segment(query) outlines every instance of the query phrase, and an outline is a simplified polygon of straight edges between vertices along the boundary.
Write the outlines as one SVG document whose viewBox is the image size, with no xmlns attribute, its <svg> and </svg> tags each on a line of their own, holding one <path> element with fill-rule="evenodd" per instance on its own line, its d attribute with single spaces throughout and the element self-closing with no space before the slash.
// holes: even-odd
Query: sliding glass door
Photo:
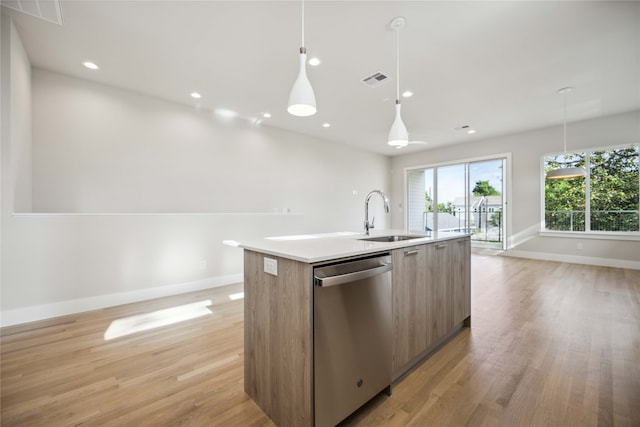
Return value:
<svg viewBox="0 0 640 427">
<path fill-rule="evenodd" d="M 504 175 L 506 159 L 502 158 L 490 159 L 407 170 L 407 228 L 409 232 L 458 231 L 471 233 L 473 246 L 478 247 L 504 249 L 505 213 L 505 195 Z"/>
<path fill-rule="evenodd" d="M 437 224 L 435 229 L 442 231 L 465 231 L 468 227 L 465 207 L 466 203 L 467 183 L 466 177 L 467 173 L 464 163 L 455 165 L 445 166 L 436 168 L 437 188 L 436 196 L 437 198 Z"/>
<path fill-rule="evenodd" d="M 472 162 L 468 164 L 469 176 L 469 196 L 468 209 L 471 219 L 470 226 L 471 238 L 477 248 L 479 246 L 498 249 L 503 249 L 504 223 L 503 215 L 504 211 L 504 182 L 503 177 L 504 159 L 496 159 L 494 160 Z"/>
</svg>

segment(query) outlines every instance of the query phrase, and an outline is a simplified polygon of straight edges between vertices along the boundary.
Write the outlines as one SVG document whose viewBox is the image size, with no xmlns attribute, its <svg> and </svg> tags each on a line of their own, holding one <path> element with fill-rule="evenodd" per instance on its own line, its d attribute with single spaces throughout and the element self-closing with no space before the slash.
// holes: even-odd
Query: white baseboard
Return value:
<svg viewBox="0 0 640 427">
<path fill-rule="evenodd" d="M 63 301 L 46 304 L 25 307 L 7 310 L 0 312 L 0 326 L 4 327 L 24 323 L 77 313 L 135 302 L 201 290 L 243 282 L 243 273 L 231 275 L 212 277 L 196 281 L 137 290 Z"/>
<path fill-rule="evenodd" d="M 591 265 L 630 269 L 640 270 L 640 262 L 636 261 L 614 259 L 558 254 L 516 250 L 509 250 L 498 253 L 499 255 L 533 259 L 551 261 Z"/>
</svg>

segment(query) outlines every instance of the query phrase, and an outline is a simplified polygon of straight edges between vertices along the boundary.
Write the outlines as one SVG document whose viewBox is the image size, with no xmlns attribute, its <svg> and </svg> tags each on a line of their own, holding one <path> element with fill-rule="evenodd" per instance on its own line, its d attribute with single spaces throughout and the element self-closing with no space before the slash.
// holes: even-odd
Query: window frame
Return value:
<svg viewBox="0 0 640 427">
<path fill-rule="evenodd" d="M 591 173 L 590 160 L 592 152 L 632 148 L 636 148 L 639 152 L 640 157 L 640 143 L 633 143 L 609 146 L 602 146 L 578 149 L 573 149 L 569 154 L 585 153 L 585 168 L 587 171 L 585 190 L 585 231 L 553 230 L 547 230 L 545 218 L 546 203 L 545 184 L 546 179 L 545 175 L 545 158 L 555 156 L 563 155 L 563 152 L 557 152 L 543 153 L 540 160 L 540 167 L 541 175 L 540 186 L 541 190 L 540 209 L 540 228 L 539 235 L 546 237 L 588 238 L 610 240 L 640 240 L 640 220 L 639 223 L 639 231 L 597 231 L 591 230 L 591 189 L 590 181 Z M 638 188 L 640 199 L 640 175 L 639 173 Z"/>
<path fill-rule="evenodd" d="M 511 231 L 512 229 L 512 211 L 511 207 L 512 193 L 512 152 L 502 152 L 494 154 L 433 163 L 408 166 L 403 168 L 403 230 L 408 231 L 408 172 L 415 170 L 437 168 L 448 166 L 493 160 L 503 159 L 504 163 L 503 178 L 503 218 L 507 219 L 502 223 L 503 229 L 503 250 L 510 250 L 513 246 Z M 437 177 L 434 176 L 434 186 L 437 186 Z M 435 211 L 437 214 L 437 205 Z"/>
</svg>

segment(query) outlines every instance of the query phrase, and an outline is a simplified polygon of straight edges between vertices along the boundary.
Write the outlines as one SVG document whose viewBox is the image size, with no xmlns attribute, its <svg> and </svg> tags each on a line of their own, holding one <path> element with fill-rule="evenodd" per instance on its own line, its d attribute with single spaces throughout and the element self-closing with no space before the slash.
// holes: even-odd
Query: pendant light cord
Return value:
<svg viewBox="0 0 640 427">
<path fill-rule="evenodd" d="M 400 29 L 396 27 L 396 73 L 397 77 L 396 82 L 396 103 L 399 104 L 400 102 L 399 90 L 400 82 L 400 57 L 399 48 L 400 44 L 399 41 L 399 37 Z"/>
<path fill-rule="evenodd" d="M 565 92 L 564 95 L 564 127 L 563 131 L 564 135 L 564 154 L 565 160 L 566 162 L 566 157 L 567 151 L 566 147 L 567 133 L 566 112 L 567 96 L 567 92 Z"/>
<path fill-rule="evenodd" d="M 301 45 L 301 49 L 304 49 L 305 43 L 304 32 L 305 34 L 305 18 L 304 20 L 305 14 L 305 9 L 304 0 L 302 0 L 302 5 L 301 24 L 302 34 L 301 41 L 302 39 Z"/>
</svg>

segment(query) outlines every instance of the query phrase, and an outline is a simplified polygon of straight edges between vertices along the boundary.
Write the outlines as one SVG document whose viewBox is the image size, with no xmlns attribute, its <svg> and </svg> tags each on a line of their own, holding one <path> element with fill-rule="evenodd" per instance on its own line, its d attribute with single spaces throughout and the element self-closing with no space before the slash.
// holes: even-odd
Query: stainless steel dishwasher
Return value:
<svg viewBox="0 0 640 427">
<path fill-rule="evenodd" d="M 384 389 L 391 395 L 392 359 L 392 296 L 391 277 L 392 263 L 390 253 L 367 258 L 321 266 L 314 268 L 314 379 L 315 427 L 334 426 Z"/>
</svg>

